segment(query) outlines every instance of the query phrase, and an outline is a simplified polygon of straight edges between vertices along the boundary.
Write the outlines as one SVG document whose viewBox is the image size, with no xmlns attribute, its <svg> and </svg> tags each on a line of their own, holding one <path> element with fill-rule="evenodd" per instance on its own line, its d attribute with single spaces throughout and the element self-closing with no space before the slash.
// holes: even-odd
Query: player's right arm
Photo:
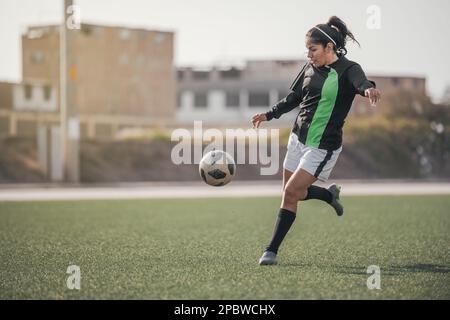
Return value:
<svg viewBox="0 0 450 320">
<path fill-rule="evenodd" d="M 269 111 L 265 113 L 268 121 L 269 121 L 274 118 L 278 119 L 279 118 L 285 113 L 286 113 L 297 107 L 300 103 L 302 98 L 296 91 L 291 91 L 287 96 L 272 107 Z"/>
<path fill-rule="evenodd" d="M 253 116 L 252 119 L 253 128 L 258 128 L 261 122 L 265 121 L 269 121 L 273 119 L 273 118 L 277 119 L 281 117 L 285 113 L 290 111 L 299 105 L 301 100 L 301 97 L 293 91 L 287 95 L 287 97 L 280 101 L 275 105 L 271 109 L 265 113 L 258 113 Z"/>
<path fill-rule="evenodd" d="M 275 118 L 277 119 L 281 117 L 281 115 L 288 112 L 297 107 L 300 103 L 302 99 L 302 93 L 301 89 L 303 85 L 304 74 L 306 69 L 309 64 L 307 62 L 303 67 L 290 87 L 291 91 L 287 96 L 272 107 L 269 111 L 265 113 L 255 114 L 252 119 L 253 128 L 258 128 L 261 122 L 265 121 L 269 121 Z"/>
<path fill-rule="evenodd" d="M 272 107 L 269 111 L 265 113 L 255 114 L 252 118 L 252 123 L 254 128 L 258 128 L 261 122 L 265 121 L 269 121 L 275 118 L 277 119 L 281 117 L 281 115 L 290 111 L 295 108 L 299 105 L 301 101 L 301 97 L 295 91 L 291 91 L 287 96 Z"/>
</svg>

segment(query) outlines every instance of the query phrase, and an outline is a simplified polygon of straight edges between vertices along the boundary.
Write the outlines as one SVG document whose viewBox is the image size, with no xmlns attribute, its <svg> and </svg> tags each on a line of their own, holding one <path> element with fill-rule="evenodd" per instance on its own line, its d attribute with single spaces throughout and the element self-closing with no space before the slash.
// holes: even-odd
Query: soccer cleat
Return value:
<svg viewBox="0 0 450 320">
<path fill-rule="evenodd" d="M 332 201 L 330 204 L 335 210 L 338 216 L 342 216 L 344 212 L 343 206 L 342 205 L 340 201 L 339 195 L 341 190 L 341 188 L 339 185 L 333 184 L 326 189 L 331 192 L 332 196 Z"/>
<path fill-rule="evenodd" d="M 259 260 L 259 265 L 276 265 L 277 263 L 277 257 L 275 253 L 270 251 L 265 251 L 262 256 Z"/>
</svg>

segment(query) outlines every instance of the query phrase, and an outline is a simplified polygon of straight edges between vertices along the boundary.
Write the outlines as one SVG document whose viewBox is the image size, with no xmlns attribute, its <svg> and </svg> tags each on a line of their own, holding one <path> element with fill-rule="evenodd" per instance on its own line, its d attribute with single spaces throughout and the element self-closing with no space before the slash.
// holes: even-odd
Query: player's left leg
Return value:
<svg viewBox="0 0 450 320">
<path fill-rule="evenodd" d="M 288 170 L 284 169 L 284 186 L 281 206 L 270 243 L 263 254 L 259 261 L 259 265 L 273 265 L 278 263 L 276 257 L 279 247 L 293 223 L 296 217 L 297 209 L 297 203 L 306 191 L 309 185 L 310 185 L 318 179 L 311 175 L 303 169 L 298 168 L 294 173 L 289 172 Z"/>
<path fill-rule="evenodd" d="M 297 213 L 297 205 L 298 201 L 303 200 L 307 196 L 309 187 L 315 182 L 317 181 L 317 178 L 305 170 L 299 167 L 297 169 L 288 180 L 284 189 L 282 201 L 281 208 L 293 212 Z"/>
<path fill-rule="evenodd" d="M 314 148 L 306 147 L 307 150 L 299 165 L 299 167 L 304 169 L 319 180 L 323 182 L 327 181 L 336 163 L 340 153 L 342 151 L 342 147 L 334 151 L 330 151 Z M 306 193 L 300 198 L 301 201 L 313 199 L 321 200 L 331 205 L 335 210 L 338 216 L 342 216 L 343 212 L 343 207 L 340 201 L 340 186 L 333 184 L 326 188 L 314 185 L 309 186 Z"/>
<path fill-rule="evenodd" d="M 300 173 L 299 164 L 304 154 L 303 150 L 297 136 L 295 134 L 291 134 L 287 148 L 287 152 L 283 166 L 283 200 L 278 214 L 271 241 L 259 261 L 259 265 L 273 265 L 277 263 L 276 256 L 280 245 L 293 223 L 296 217 L 297 207 L 297 203 L 301 196 L 298 191 L 303 189 L 305 191 L 308 185 L 312 184 L 316 179 L 303 170 Z M 295 183 L 291 180 L 296 180 Z"/>
</svg>

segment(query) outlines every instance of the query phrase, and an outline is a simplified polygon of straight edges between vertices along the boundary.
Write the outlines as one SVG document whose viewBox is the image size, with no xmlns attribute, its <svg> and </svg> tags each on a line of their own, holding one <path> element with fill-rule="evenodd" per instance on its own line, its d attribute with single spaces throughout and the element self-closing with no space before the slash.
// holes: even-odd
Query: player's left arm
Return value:
<svg viewBox="0 0 450 320">
<path fill-rule="evenodd" d="M 381 94 L 380 90 L 376 88 L 376 82 L 368 80 L 364 72 L 359 64 L 356 64 L 348 69 L 348 78 L 353 87 L 356 92 L 362 96 L 369 98 L 371 105 L 374 106 L 378 103 L 381 98 Z"/>
</svg>

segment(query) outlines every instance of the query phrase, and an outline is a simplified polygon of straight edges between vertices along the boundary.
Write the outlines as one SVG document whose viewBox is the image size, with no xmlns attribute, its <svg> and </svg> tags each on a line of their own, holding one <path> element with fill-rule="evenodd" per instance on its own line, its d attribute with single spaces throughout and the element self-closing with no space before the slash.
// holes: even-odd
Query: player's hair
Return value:
<svg viewBox="0 0 450 320">
<path fill-rule="evenodd" d="M 315 44 L 320 44 L 324 47 L 331 42 L 334 50 L 339 57 L 347 55 L 347 49 L 345 48 L 348 38 L 360 45 L 352 33 L 341 19 L 336 16 L 331 16 L 326 24 L 319 24 L 312 28 L 307 32 L 306 36 L 309 37 L 311 42 Z"/>
</svg>

